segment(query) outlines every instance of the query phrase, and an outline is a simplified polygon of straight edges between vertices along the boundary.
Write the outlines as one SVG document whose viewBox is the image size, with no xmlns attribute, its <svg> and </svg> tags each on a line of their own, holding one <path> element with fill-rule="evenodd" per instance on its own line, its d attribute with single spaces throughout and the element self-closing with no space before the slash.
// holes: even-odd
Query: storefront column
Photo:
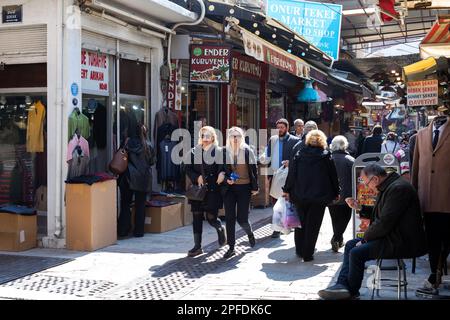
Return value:
<svg viewBox="0 0 450 320">
<path fill-rule="evenodd" d="M 151 126 L 150 134 L 152 135 L 155 118 L 156 114 L 162 107 L 164 99 L 161 89 L 160 69 L 163 64 L 164 54 L 161 42 L 157 47 L 151 49 L 151 57 L 150 84 L 151 82 L 150 91 L 150 97 L 151 101 L 150 110 L 151 114 L 150 115 Z M 160 191 L 162 186 L 157 183 L 157 175 L 156 166 L 153 166 L 152 173 L 153 181 L 152 186 L 154 191 Z M 155 137 L 151 135 L 151 141 L 156 144 Z"/>
<path fill-rule="evenodd" d="M 43 238 L 43 247 L 60 248 L 65 247 L 65 224 L 64 181 L 67 174 L 67 168 L 66 159 L 68 135 L 68 116 L 75 106 L 74 103 L 81 104 L 81 77 L 80 72 L 81 42 L 80 12 L 78 6 L 72 6 L 72 1 L 55 1 L 54 17 L 58 17 L 54 23 L 48 25 L 48 62 L 47 66 L 48 78 L 48 113 L 47 117 L 48 143 L 48 218 L 47 222 L 48 230 L 47 237 Z M 72 93 L 71 87 L 75 83 L 78 90 L 74 88 Z"/>
</svg>

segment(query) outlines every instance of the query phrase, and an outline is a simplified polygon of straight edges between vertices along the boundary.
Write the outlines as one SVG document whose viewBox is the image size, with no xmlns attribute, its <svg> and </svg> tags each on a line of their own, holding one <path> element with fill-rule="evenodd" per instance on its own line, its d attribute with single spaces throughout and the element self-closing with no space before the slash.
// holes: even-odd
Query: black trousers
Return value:
<svg viewBox="0 0 450 320">
<path fill-rule="evenodd" d="M 344 204 L 345 205 L 337 205 L 329 206 L 330 215 L 332 220 L 333 234 L 332 241 L 343 241 L 343 235 L 351 218 L 352 210 L 348 205 Z"/>
<path fill-rule="evenodd" d="M 429 257 L 429 261 L 430 265 L 431 273 L 429 280 L 433 285 L 436 281 L 436 275 L 438 266 L 439 258 L 443 250 L 445 250 L 444 254 L 443 259 L 446 259 L 450 248 L 450 213 L 432 212 L 424 213 L 425 228 L 427 237 Z"/>
<path fill-rule="evenodd" d="M 121 197 L 120 209 L 120 213 L 118 221 L 118 236 L 125 236 L 129 233 L 131 226 L 131 216 L 130 207 L 134 194 L 135 200 L 135 217 L 133 234 L 136 236 L 140 236 L 144 234 L 145 214 L 145 203 L 147 194 L 146 192 L 136 191 L 130 190 L 128 183 L 125 179 L 120 185 Z"/>
<path fill-rule="evenodd" d="M 248 235 L 252 234 L 251 226 L 248 219 L 249 215 L 249 210 L 251 194 L 251 186 L 248 184 L 244 185 L 235 185 L 229 186 L 224 198 L 225 211 L 227 238 L 228 245 L 233 248 L 235 244 L 235 225 L 237 221 L 242 228 Z"/>
<path fill-rule="evenodd" d="M 194 211 L 193 214 L 193 231 L 194 235 L 197 234 L 201 236 L 199 238 L 201 242 L 201 237 L 203 229 L 204 212 L 202 211 Z M 217 230 L 221 229 L 222 225 L 220 220 L 218 217 L 218 211 L 213 211 L 215 212 L 206 212 L 206 218 L 209 224 Z"/>
<path fill-rule="evenodd" d="M 303 201 L 296 204 L 297 209 L 302 218 L 301 217 L 302 228 L 295 228 L 295 232 L 294 234 L 296 253 L 303 258 L 308 258 L 313 256 L 318 236 L 322 222 L 326 206 L 322 204 L 315 203 L 311 202 Z"/>
</svg>

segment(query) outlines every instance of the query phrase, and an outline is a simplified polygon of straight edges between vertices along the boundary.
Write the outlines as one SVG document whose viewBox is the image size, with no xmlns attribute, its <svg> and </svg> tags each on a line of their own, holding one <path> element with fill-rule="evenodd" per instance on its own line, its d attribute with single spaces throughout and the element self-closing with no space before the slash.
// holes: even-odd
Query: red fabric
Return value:
<svg viewBox="0 0 450 320">
<path fill-rule="evenodd" d="M 379 0 L 379 6 L 382 10 L 387 12 L 395 16 L 398 16 L 398 13 L 395 11 L 394 6 L 395 0 Z M 393 20 L 393 18 L 389 16 L 382 13 L 381 12 L 381 17 L 383 21 L 389 21 Z"/>
</svg>

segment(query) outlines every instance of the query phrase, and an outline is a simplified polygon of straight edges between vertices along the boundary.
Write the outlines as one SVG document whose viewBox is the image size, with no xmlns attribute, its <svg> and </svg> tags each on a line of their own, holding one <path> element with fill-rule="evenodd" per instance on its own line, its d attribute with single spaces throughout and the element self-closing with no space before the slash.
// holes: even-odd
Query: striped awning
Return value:
<svg viewBox="0 0 450 320">
<path fill-rule="evenodd" d="M 420 54 L 422 59 L 425 59 L 429 57 L 439 58 L 440 56 L 444 56 L 450 59 L 450 16 L 439 16 L 438 19 L 427 34 L 422 41 L 420 45 Z"/>
<path fill-rule="evenodd" d="M 450 23 L 450 16 L 440 16 L 422 41 L 421 44 L 434 44 L 439 43 L 446 44 L 450 43 L 450 33 L 449 29 Z"/>
</svg>

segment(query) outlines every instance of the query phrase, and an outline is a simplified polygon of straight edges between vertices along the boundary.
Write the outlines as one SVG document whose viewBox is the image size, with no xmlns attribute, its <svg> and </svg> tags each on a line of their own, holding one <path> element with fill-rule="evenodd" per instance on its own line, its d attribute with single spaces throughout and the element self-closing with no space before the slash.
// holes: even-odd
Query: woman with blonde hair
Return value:
<svg viewBox="0 0 450 320">
<path fill-rule="evenodd" d="M 194 257 L 203 253 L 201 245 L 204 213 L 206 213 L 206 217 L 209 224 L 217 230 L 219 246 L 223 246 L 226 242 L 225 230 L 218 216 L 218 211 L 223 205 L 220 188 L 220 184 L 224 181 L 225 175 L 223 150 L 218 145 L 217 136 L 213 127 L 205 126 L 199 130 L 199 136 L 198 145 L 191 150 L 191 162 L 186 167 L 186 172 L 193 184 L 201 186 L 206 185 L 207 189 L 206 195 L 203 201 L 199 201 L 189 200 L 193 214 L 193 223 L 194 247 L 188 252 L 188 256 Z"/>
<path fill-rule="evenodd" d="M 331 154 L 327 149 L 327 139 L 324 133 L 319 130 L 312 130 L 306 135 L 305 146 L 296 153 L 289 165 L 289 171 L 286 183 L 283 189 L 283 196 L 295 203 L 303 227 L 295 229 L 295 246 L 297 255 L 302 258 L 305 262 L 313 260 L 314 251 L 324 214 L 326 206 L 334 200 L 339 199 L 339 194 L 340 188 L 335 164 L 331 158 Z"/>
<path fill-rule="evenodd" d="M 228 130 L 226 153 L 226 164 L 225 168 L 226 184 L 224 195 L 226 226 L 229 249 L 225 254 L 223 258 L 228 258 L 234 255 L 235 239 L 235 227 L 236 221 L 246 233 L 248 237 L 250 246 L 253 247 L 256 243 L 252 228 L 248 220 L 251 195 L 258 193 L 257 170 L 256 159 L 254 153 L 246 143 L 243 130 L 237 127 L 233 127 Z"/>
</svg>

